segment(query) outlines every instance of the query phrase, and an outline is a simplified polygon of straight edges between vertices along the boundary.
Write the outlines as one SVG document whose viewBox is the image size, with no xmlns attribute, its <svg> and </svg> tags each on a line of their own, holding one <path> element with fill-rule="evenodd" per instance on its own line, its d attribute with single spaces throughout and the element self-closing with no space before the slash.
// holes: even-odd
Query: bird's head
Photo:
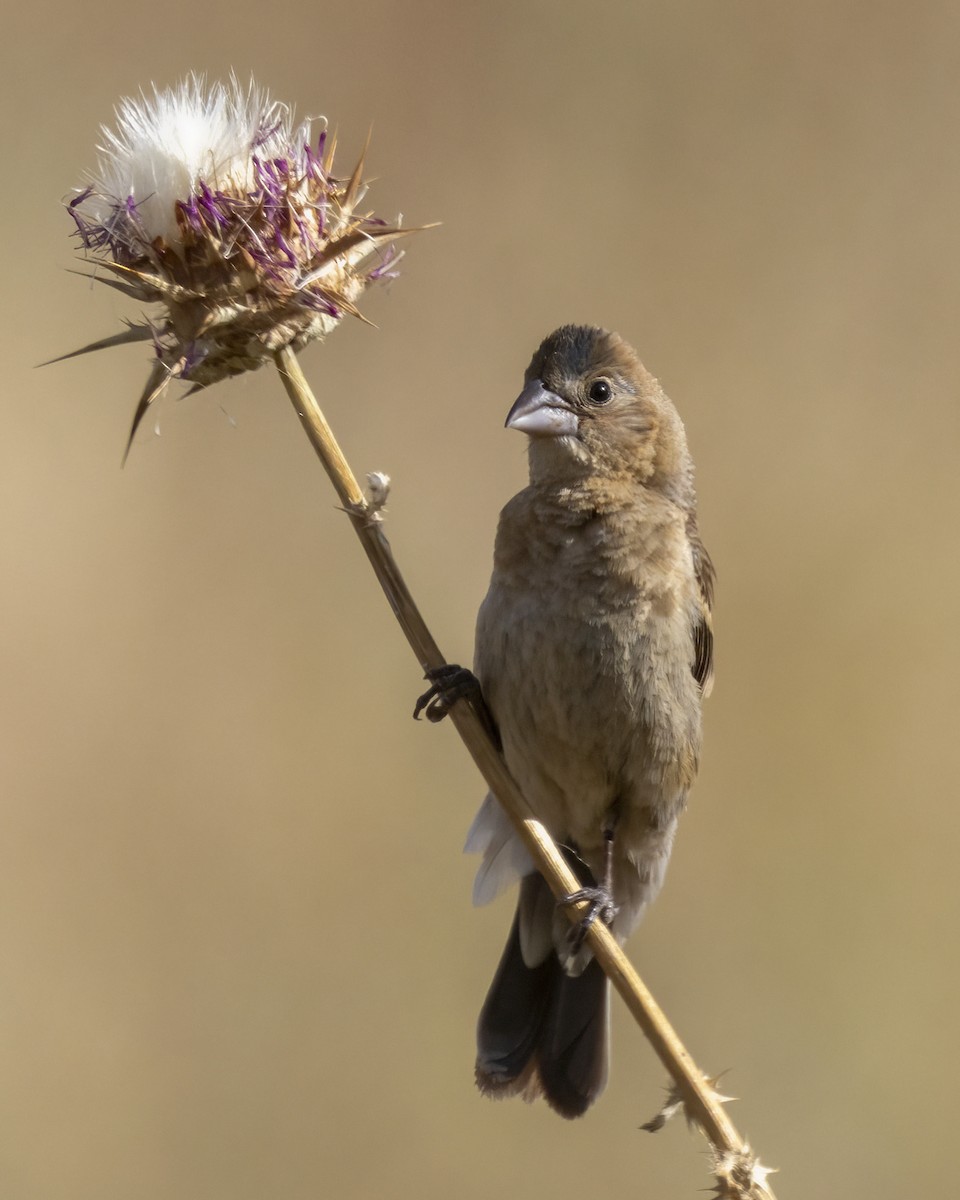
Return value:
<svg viewBox="0 0 960 1200">
<path fill-rule="evenodd" d="M 531 479 L 564 481 L 595 473 L 623 477 L 674 494 L 679 501 L 690 485 L 691 468 L 682 421 L 654 377 L 644 367 L 635 352 L 620 336 L 597 327 L 566 325 L 547 336 L 534 355 L 525 375 L 525 386 L 509 413 L 505 424 L 530 436 Z"/>
</svg>

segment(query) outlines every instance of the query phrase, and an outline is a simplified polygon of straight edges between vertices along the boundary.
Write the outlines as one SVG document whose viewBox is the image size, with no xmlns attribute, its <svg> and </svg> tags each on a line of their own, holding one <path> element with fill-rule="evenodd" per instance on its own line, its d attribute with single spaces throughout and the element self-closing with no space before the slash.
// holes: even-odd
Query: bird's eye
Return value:
<svg viewBox="0 0 960 1200">
<path fill-rule="evenodd" d="M 612 397 L 612 390 L 610 385 L 606 379 L 597 379 L 591 385 L 589 391 L 589 397 L 592 402 L 600 405 L 608 403 Z"/>
</svg>

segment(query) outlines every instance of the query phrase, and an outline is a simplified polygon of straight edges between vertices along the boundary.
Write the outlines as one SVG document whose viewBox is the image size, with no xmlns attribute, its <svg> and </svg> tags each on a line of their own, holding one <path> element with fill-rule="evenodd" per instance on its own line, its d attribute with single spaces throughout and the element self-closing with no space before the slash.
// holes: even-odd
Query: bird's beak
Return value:
<svg viewBox="0 0 960 1200">
<path fill-rule="evenodd" d="M 570 405 L 559 396 L 545 388 L 541 380 L 535 379 L 527 384 L 510 410 L 505 423 L 506 427 L 520 431 L 532 437 L 562 437 L 575 435 L 578 430 L 578 418 Z"/>
</svg>

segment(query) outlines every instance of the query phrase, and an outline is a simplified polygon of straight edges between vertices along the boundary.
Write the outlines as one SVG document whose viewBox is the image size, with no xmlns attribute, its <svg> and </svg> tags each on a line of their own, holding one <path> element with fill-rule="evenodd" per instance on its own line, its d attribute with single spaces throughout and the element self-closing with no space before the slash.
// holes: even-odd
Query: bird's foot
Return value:
<svg viewBox="0 0 960 1200">
<path fill-rule="evenodd" d="M 619 910 L 619 905 L 614 904 L 610 888 L 602 887 L 591 888 L 578 888 L 575 892 L 571 892 L 558 902 L 565 907 L 572 904 L 579 904 L 586 899 L 588 907 L 576 925 L 572 925 L 570 931 L 570 954 L 579 954 L 591 926 L 599 918 L 609 929 Z"/>
<path fill-rule="evenodd" d="M 425 676 L 431 683 L 431 687 L 418 698 L 413 715 L 417 720 L 423 712 L 429 721 L 436 723 L 444 719 L 457 700 L 466 699 L 478 706 L 482 701 L 480 685 L 478 679 L 470 670 L 455 664 L 449 663 L 427 671 Z"/>
<path fill-rule="evenodd" d="M 587 902 L 588 908 L 577 924 L 570 928 L 570 950 L 573 955 L 579 953 L 589 930 L 596 920 L 600 919 L 610 928 L 619 910 L 619 906 L 614 904 L 611 890 L 605 886 L 584 887 L 566 895 L 557 903 L 565 907 L 582 902 Z"/>
</svg>

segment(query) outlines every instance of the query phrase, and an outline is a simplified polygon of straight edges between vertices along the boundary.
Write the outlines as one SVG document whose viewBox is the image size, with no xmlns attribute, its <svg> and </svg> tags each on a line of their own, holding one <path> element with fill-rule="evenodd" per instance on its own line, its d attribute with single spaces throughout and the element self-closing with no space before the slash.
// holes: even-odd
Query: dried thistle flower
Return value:
<svg viewBox="0 0 960 1200">
<path fill-rule="evenodd" d="M 68 205 L 85 258 L 97 267 L 93 277 L 142 302 L 163 305 L 158 319 L 129 323 L 126 330 L 73 352 L 78 354 L 131 342 L 152 342 L 157 358 L 133 419 L 127 450 L 145 413 L 172 379 L 185 380 L 200 389 L 231 375 L 258 368 L 284 346 L 298 349 L 332 331 L 346 313 L 358 316 L 357 300 L 370 282 L 393 274 L 399 256 L 393 242 L 408 230 L 356 210 L 364 195 L 363 155 L 346 181 L 332 175 L 336 139 L 323 127 L 314 141 L 311 120 L 295 125 L 290 110 L 251 82 L 244 90 L 235 78 L 209 86 L 193 75 L 176 88 L 123 100 L 116 110 L 116 129 L 104 128 L 97 169 Z"/>
</svg>

